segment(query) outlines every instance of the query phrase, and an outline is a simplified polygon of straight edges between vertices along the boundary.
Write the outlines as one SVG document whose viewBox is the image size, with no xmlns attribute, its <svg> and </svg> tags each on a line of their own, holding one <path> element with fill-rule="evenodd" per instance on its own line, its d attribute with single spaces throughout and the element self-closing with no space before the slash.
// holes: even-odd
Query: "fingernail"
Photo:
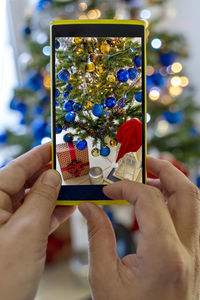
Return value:
<svg viewBox="0 0 200 300">
<path fill-rule="evenodd" d="M 42 183 L 53 187 L 58 187 L 61 183 L 61 179 L 59 173 L 53 170 L 50 170 L 46 172 L 45 171 L 44 175 L 42 179 Z"/>
<path fill-rule="evenodd" d="M 83 216 L 87 219 L 89 218 L 90 213 L 90 209 L 88 204 L 86 203 L 81 203 L 78 207 L 79 210 Z"/>
</svg>

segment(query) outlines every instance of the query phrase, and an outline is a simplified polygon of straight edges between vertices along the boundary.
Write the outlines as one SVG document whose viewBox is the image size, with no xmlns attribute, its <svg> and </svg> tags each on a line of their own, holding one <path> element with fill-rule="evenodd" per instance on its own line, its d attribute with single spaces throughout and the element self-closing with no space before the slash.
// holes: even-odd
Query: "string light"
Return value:
<svg viewBox="0 0 200 300">
<path fill-rule="evenodd" d="M 140 18 L 143 19 L 149 19 L 151 16 L 151 11 L 149 10 L 145 9 L 141 11 L 140 14 Z"/>
<path fill-rule="evenodd" d="M 96 19 L 100 17 L 101 15 L 101 14 L 100 10 L 96 9 L 92 9 L 94 10 L 89 10 L 88 13 L 89 14 L 87 14 L 89 19 Z"/>
<path fill-rule="evenodd" d="M 162 41 L 160 39 L 156 38 L 157 39 L 153 39 L 151 43 L 152 48 L 156 49 L 160 49 L 162 46 Z"/>
<path fill-rule="evenodd" d="M 149 123 L 151 119 L 151 117 L 149 113 L 147 113 L 146 116 L 146 122 Z"/>
<path fill-rule="evenodd" d="M 176 62 L 172 64 L 171 67 L 171 71 L 175 73 L 178 73 L 182 71 L 183 67 L 181 63 L 177 62 Z"/>
<path fill-rule="evenodd" d="M 155 101 L 159 99 L 160 97 L 160 89 L 156 87 L 155 87 L 151 88 L 151 89 L 149 93 L 149 98 L 153 101 Z"/>
<path fill-rule="evenodd" d="M 182 92 L 183 88 L 182 90 L 182 87 L 178 86 L 179 87 L 171 86 L 169 89 L 170 94 L 173 96 L 179 96 Z"/>
<path fill-rule="evenodd" d="M 164 136 L 168 133 L 169 129 L 169 123 L 165 120 L 160 120 L 157 125 L 156 135 L 161 136 L 159 137 Z"/>
<path fill-rule="evenodd" d="M 44 79 L 43 84 L 46 89 L 50 89 L 51 85 L 51 81 L 49 76 L 45 76 Z"/>
<path fill-rule="evenodd" d="M 179 76 L 175 76 L 171 78 L 171 84 L 173 87 L 177 87 L 181 85 L 181 78 Z"/>
<path fill-rule="evenodd" d="M 150 65 L 148 66 L 147 67 L 146 71 L 148 76 L 150 76 L 154 73 L 155 69 L 151 66 Z"/>
<path fill-rule="evenodd" d="M 164 105 L 168 105 L 172 103 L 174 101 L 172 97 L 170 95 L 166 94 L 167 95 L 162 95 L 161 100 L 161 101 Z"/>
<path fill-rule="evenodd" d="M 44 55 L 49 56 L 50 56 L 51 52 L 51 47 L 49 46 L 45 46 L 42 51 Z"/>
<path fill-rule="evenodd" d="M 185 87 L 188 86 L 189 82 L 189 80 L 186 76 L 182 76 L 181 78 L 180 76 L 181 82 L 180 86 L 181 84 L 181 87 Z"/>
<path fill-rule="evenodd" d="M 83 2 L 79 3 L 79 8 L 83 11 L 85 11 L 88 7 L 87 3 Z"/>
</svg>

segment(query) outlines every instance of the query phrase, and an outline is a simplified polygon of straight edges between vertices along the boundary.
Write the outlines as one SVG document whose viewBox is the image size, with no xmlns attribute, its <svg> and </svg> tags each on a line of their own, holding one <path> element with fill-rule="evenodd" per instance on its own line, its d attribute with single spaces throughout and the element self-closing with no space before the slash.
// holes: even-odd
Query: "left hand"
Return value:
<svg viewBox="0 0 200 300">
<path fill-rule="evenodd" d="M 37 147 L 24 155 L 18 158 L 0 170 L 0 279 L 0 299 L 9 300 L 27 300 L 34 299 L 42 273 L 44 268 L 48 235 L 51 233 L 73 213 L 74 207 L 55 207 L 61 184 L 61 179 L 59 173 L 54 170 L 45 171 L 50 168 L 49 162 L 51 161 L 51 144 L 46 144 Z"/>
</svg>

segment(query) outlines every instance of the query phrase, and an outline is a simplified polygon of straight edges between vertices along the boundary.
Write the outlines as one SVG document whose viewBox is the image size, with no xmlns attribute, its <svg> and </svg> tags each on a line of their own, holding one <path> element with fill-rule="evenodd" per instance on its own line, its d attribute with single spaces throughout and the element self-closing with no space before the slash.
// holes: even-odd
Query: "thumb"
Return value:
<svg viewBox="0 0 200 300">
<path fill-rule="evenodd" d="M 33 229 L 39 228 L 41 232 L 49 232 L 51 219 L 54 210 L 56 205 L 56 202 L 60 188 L 61 183 L 61 179 L 59 173 L 54 170 L 48 170 L 41 175 L 37 180 L 31 189 L 26 197 L 24 202 L 20 208 L 16 212 L 10 220 L 11 222 L 15 222 L 19 221 L 22 223 L 31 223 Z"/>
<path fill-rule="evenodd" d="M 111 270 L 113 266 L 114 267 L 117 260 L 116 247 L 116 241 L 114 231 L 112 225 L 110 221 L 102 209 L 96 205 L 92 203 L 83 203 L 79 205 L 79 209 L 83 216 L 86 218 L 88 227 L 89 251 L 89 255 L 90 275 L 92 280 L 95 272 L 95 279 L 98 275 L 100 279 L 104 273 Z"/>
</svg>

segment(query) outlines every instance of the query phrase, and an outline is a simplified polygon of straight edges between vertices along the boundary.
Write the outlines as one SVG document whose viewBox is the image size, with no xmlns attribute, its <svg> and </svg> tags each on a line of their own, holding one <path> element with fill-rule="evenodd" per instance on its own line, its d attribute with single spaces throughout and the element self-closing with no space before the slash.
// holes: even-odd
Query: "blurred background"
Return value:
<svg viewBox="0 0 200 300">
<path fill-rule="evenodd" d="M 200 109 L 199 54 L 200 38 L 197 33 L 200 23 L 198 8 L 199 4 L 194 0 L 89 0 L 1 0 L 0 21 L 0 89 L 1 93 L 0 108 L 0 167 L 3 168 L 9 161 L 37 145 L 50 141 L 50 66 L 49 25 L 52 20 L 60 19 L 96 19 L 100 18 L 131 19 L 142 19 L 146 20 L 147 40 L 147 75 L 148 111 L 147 115 L 148 127 L 148 153 L 168 160 L 188 176 L 196 185 L 200 187 L 200 122 L 199 113 Z M 40 300 L 67 299 L 78 300 L 91 299 L 87 279 L 87 234 L 85 222 L 77 211 L 70 221 L 64 224 L 49 238 L 46 267 L 36 299 Z M 137 225 L 134 218 L 134 211 L 123 207 L 105 207 L 105 209 L 113 224 L 117 239 L 117 250 L 120 257 L 135 251 L 135 245 L 137 241 Z"/>
</svg>

